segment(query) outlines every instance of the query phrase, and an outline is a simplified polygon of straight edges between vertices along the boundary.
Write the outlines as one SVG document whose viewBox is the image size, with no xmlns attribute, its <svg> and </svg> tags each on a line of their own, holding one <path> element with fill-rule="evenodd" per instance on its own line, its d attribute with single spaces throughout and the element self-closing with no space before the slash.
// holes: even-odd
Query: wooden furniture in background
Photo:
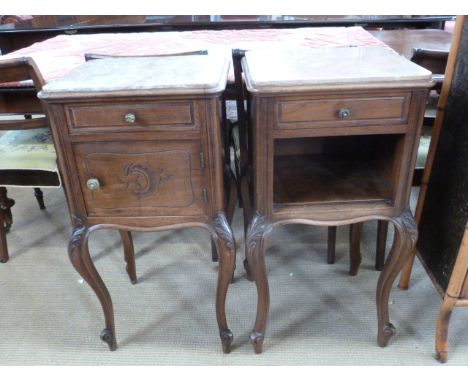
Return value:
<svg viewBox="0 0 468 382">
<path fill-rule="evenodd" d="M 55 139 L 59 142 L 58 157 L 73 223 L 73 232 L 69 245 L 70 259 L 75 268 L 97 294 L 104 312 L 105 324 L 101 337 L 113 351 L 117 347 L 112 300 L 89 255 L 88 242 L 90 234 L 98 229 L 109 228 L 131 231 L 135 230 L 148 231 L 189 227 L 201 227 L 207 229 L 216 245 L 219 258 L 218 282 L 216 296 L 216 314 L 224 353 L 229 352 L 233 336 L 227 325 L 225 311 L 226 293 L 234 272 L 236 247 L 232 231 L 225 215 L 225 207 L 220 98 L 226 84 L 229 61 L 224 55 L 198 55 L 178 57 L 110 58 L 91 61 L 58 80 L 46 85 L 40 95 L 52 117 L 51 123 Z"/>
<path fill-rule="evenodd" d="M 45 209 L 41 187 L 60 187 L 60 179 L 55 163 L 55 152 L 48 120 L 37 103 L 36 107 L 25 109 L 18 113 L 16 109 L 9 110 L 5 108 L 8 113 L 3 113 L 0 123 L 0 149 L 0 262 L 4 263 L 8 261 L 9 257 L 6 234 L 9 230 L 13 220 L 11 209 L 15 203 L 13 199 L 7 197 L 7 187 L 29 187 L 34 189 L 34 194 L 41 209 Z M 44 85 L 44 81 L 37 67 L 31 58 L 19 58 L 0 62 L 0 83 L 5 84 L 14 83 L 20 81 L 31 81 L 35 91 L 40 91 Z M 37 168 L 39 161 L 48 165 L 43 168 Z M 3 104 L 7 104 L 8 96 L 0 100 Z"/>
<path fill-rule="evenodd" d="M 429 181 L 431 174 L 444 121 L 445 110 L 447 103 L 451 87 L 456 63 L 458 58 L 458 54 L 463 27 L 465 20 L 465 16 L 458 16 L 454 31 L 454 35 L 451 47 L 447 61 L 443 84 L 438 102 L 438 109 L 436 114 L 431 136 L 431 141 L 424 171 L 421 182 L 421 186 L 415 212 L 415 220 L 419 224 L 426 197 Z M 413 264 L 416 253 L 416 251 L 403 269 L 399 284 L 400 289 L 408 289 Z"/>
<path fill-rule="evenodd" d="M 303 15 L 297 16 L 279 15 L 273 16 L 263 15 L 239 15 L 235 16 L 209 15 L 167 15 L 153 16 L 133 15 L 129 16 L 113 15 L 41 15 L 43 16 L 18 17 L 4 16 L 0 21 L 0 49 L 3 54 L 16 50 L 61 34 L 80 34 L 173 31 L 247 29 L 255 29 L 278 28 L 285 29 L 311 27 L 362 26 L 370 29 L 381 28 L 389 29 L 402 28 L 443 28 L 445 21 L 453 20 L 455 16 L 423 16 L 373 15 L 349 16 Z"/>
<path fill-rule="evenodd" d="M 448 52 L 451 46 L 452 34 L 446 31 L 439 29 L 393 29 L 391 30 L 369 30 L 368 32 L 408 59 L 412 58 L 414 53 L 414 49 L 419 47 L 430 50 L 444 51 Z"/>
<path fill-rule="evenodd" d="M 407 290 L 415 254 L 417 255 L 437 290 L 443 299 L 436 330 L 436 356 L 442 363 L 448 360 L 448 328 L 452 309 L 457 306 L 468 306 L 468 262 L 467 239 L 468 201 L 468 173 L 467 169 L 468 157 L 468 131 L 465 126 L 468 116 L 466 89 L 468 88 L 468 68 L 466 64 L 468 56 L 468 19 L 464 16 L 457 16 L 452 47 L 449 54 L 445 76 L 441 91 L 430 147 L 415 214 L 420 233 L 417 245 L 417 250 L 411 257 L 403 271 L 400 281 L 400 288 Z"/>
<path fill-rule="evenodd" d="M 427 69 L 432 72 L 433 85 L 429 94 L 426 104 L 423 127 L 423 131 L 422 135 L 429 134 L 433 127 L 437 110 L 440 91 L 443 83 L 445 70 L 447 65 L 448 51 L 432 50 L 421 48 L 414 48 L 411 60 L 417 64 Z M 388 221 L 379 221 L 377 229 L 376 254 L 376 270 L 381 270 L 384 263 L 387 238 L 388 228 Z M 420 186 L 425 164 L 418 164 L 418 160 L 415 167 L 412 182 L 413 186 Z M 354 238 L 355 241 L 360 242 L 360 235 Z M 354 253 L 352 249 L 351 253 Z"/>
<path fill-rule="evenodd" d="M 370 30 L 369 32 L 375 37 L 382 41 L 401 55 L 421 66 L 425 67 L 433 73 L 432 78 L 434 82 L 433 89 L 440 91 L 452 38 L 452 34 L 443 30 L 437 29 L 402 29 L 400 30 Z M 385 256 L 388 228 L 388 221 L 378 221 L 377 232 L 375 266 L 376 270 L 381 271 L 385 260 Z M 362 223 L 357 223 L 355 228 L 351 228 L 350 239 L 350 255 L 351 259 L 356 259 L 353 263 L 359 263 L 361 258 L 360 249 L 360 245 L 362 229 Z M 430 97 L 426 109 L 424 122 L 424 126 L 433 126 L 435 117 L 435 110 L 438 100 Z M 413 185 L 420 186 L 423 168 L 416 166 L 413 178 Z M 329 247 L 329 252 L 333 252 Z"/>
<path fill-rule="evenodd" d="M 392 251 L 379 278 L 377 289 L 378 345 L 386 346 L 395 329 L 389 320 L 388 301 L 393 281 L 407 260 L 416 242 L 417 230 L 408 205 L 411 186 L 411 179 L 417 152 L 417 145 L 424 114 L 426 96 L 431 83 L 430 72 L 384 48 L 363 47 L 359 48 L 333 48 L 302 50 L 255 51 L 247 52 L 242 64 L 251 101 L 253 144 L 253 207 L 246 239 L 247 270 L 256 283 L 258 298 L 256 322 L 250 338 L 256 353 L 262 352 L 269 306 L 269 291 L 265 257 L 265 240 L 275 226 L 296 223 L 331 226 L 362 222 L 366 220 L 389 220 L 395 225 L 396 233 Z M 386 65 L 393 67 L 390 75 Z"/>
<path fill-rule="evenodd" d="M 456 257 L 449 283 L 443 296 L 443 300 L 440 311 L 437 323 L 435 344 L 436 356 L 439 361 L 443 363 L 448 362 L 448 332 L 449 324 L 452 312 L 455 307 L 468 307 L 468 225 L 466 225 L 460 247 Z"/>
</svg>

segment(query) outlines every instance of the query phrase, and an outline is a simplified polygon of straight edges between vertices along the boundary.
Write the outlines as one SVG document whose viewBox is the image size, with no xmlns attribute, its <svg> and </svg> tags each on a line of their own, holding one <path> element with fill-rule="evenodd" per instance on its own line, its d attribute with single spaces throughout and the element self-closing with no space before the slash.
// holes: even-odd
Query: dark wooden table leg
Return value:
<svg viewBox="0 0 468 382">
<path fill-rule="evenodd" d="M 363 222 L 355 223 L 350 225 L 350 267 L 349 274 L 353 276 L 357 275 L 359 267 L 361 263 L 362 259 L 362 255 L 360 249 L 361 235 L 362 237 Z"/>
<path fill-rule="evenodd" d="M 43 197 L 43 193 L 41 189 L 39 188 L 34 188 L 34 196 L 35 196 L 41 210 L 44 210 L 45 208 L 44 200 Z"/>
<path fill-rule="evenodd" d="M 218 262 L 219 258 L 218 253 L 216 247 L 216 245 L 213 239 L 211 241 L 211 251 L 212 261 L 214 262 Z"/>
<path fill-rule="evenodd" d="M 219 256 L 218 278 L 216 296 L 216 313 L 220 336 L 224 353 L 229 353 L 231 350 L 231 346 L 233 339 L 233 335 L 228 326 L 226 316 L 225 307 L 227 292 L 230 283 L 233 278 L 236 256 L 236 246 L 234 237 L 230 226 L 224 214 L 225 213 L 218 213 L 213 222 L 214 235 L 213 236 L 213 241 L 217 249 Z"/>
<path fill-rule="evenodd" d="M 136 270 L 135 257 L 133 241 L 132 236 L 130 231 L 123 230 L 119 230 L 124 249 L 124 256 L 126 264 L 126 270 L 132 284 L 136 284 L 137 282 Z"/>
<path fill-rule="evenodd" d="M 398 218 L 393 218 L 392 221 L 395 226 L 395 235 L 393 245 L 388 258 L 380 275 L 377 286 L 376 296 L 378 323 L 378 344 L 383 347 L 387 345 L 390 338 L 395 334 L 395 327 L 389 322 L 389 313 L 388 304 L 390 292 L 394 281 L 396 277 L 410 256 L 415 246 L 417 238 L 417 227 L 414 219 L 408 207 Z"/>
<path fill-rule="evenodd" d="M 265 333 L 270 301 L 269 290 L 265 260 L 265 241 L 266 235 L 271 231 L 272 226 L 265 217 L 257 213 L 254 217 L 249 227 L 246 240 L 247 244 L 247 256 L 248 262 L 252 276 L 256 284 L 257 290 L 257 311 L 255 325 L 250 337 L 250 341 L 254 348 L 256 354 L 262 353 L 263 349 L 263 344 Z"/>
<path fill-rule="evenodd" d="M 15 204 L 14 200 L 7 197 L 7 189 L 4 187 L 0 187 L 0 263 L 6 263 L 9 259 L 9 255 L 6 235 L 9 231 L 12 224 L 12 218 L 11 207 Z"/>
<path fill-rule="evenodd" d="M 244 224 L 245 244 L 245 257 L 243 261 L 244 268 L 246 272 L 246 276 L 249 281 L 254 281 L 251 270 L 251 268 L 249 265 L 247 256 L 248 252 L 247 238 L 247 234 L 250 222 L 253 217 L 252 207 L 252 203 L 250 198 L 249 179 L 249 170 L 247 169 L 242 175 L 240 180 L 241 186 L 241 196 L 243 207 L 243 220 Z"/>
<path fill-rule="evenodd" d="M 89 233 L 89 228 L 85 227 L 78 221 L 75 225 L 74 230 L 69 243 L 68 250 L 71 263 L 78 272 L 94 291 L 100 302 L 105 316 L 105 328 L 101 333 L 100 338 L 108 344 L 110 350 L 116 350 L 117 346 L 115 334 L 115 328 L 112 301 L 109 293 L 102 279 L 94 266 L 90 256 L 88 246 Z"/>
<path fill-rule="evenodd" d="M 388 232 L 389 222 L 388 221 L 378 220 L 377 235 L 376 249 L 375 270 L 381 271 L 383 268 L 385 260 L 385 255 L 387 236 Z"/>
<path fill-rule="evenodd" d="M 329 227 L 328 228 L 328 238 L 327 259 L 327 263 L 330 264 L 334 264 L 336 259 L 336 241 L 337 227 L 335 226 L 331 226 Z"/>
<path fill-rule="evenodd" d="M 5 219 L 5 215 L 4 211 L 0 208 L 0 261 L 1 263 L 5 263 L 9 260 L 9 256 L 7 243 L 5 225 L 6 224 Z"/>
<path fill-rule="evenodd" d="M 12 214 L 10 209 L 14 206 L 15 202 L 13 199 L 7 197 L 7 191 L 6 187 L 0 187 L 0 208 L 3 212 L 4 214 L 3 218 L 5 223 L 4 228 L 5 226 L 5 232 L 8 233 L 13 222 Z"/>
</svg>

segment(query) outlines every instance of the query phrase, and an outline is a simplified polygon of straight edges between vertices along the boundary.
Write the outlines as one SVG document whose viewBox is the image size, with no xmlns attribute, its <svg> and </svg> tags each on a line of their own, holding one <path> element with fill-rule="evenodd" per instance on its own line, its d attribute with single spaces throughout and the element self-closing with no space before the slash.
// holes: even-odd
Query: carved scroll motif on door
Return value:
<svg viewBox="0 0 468 382">
<path fill-rule="evenodd" d="M 129 192 L 139 199 L 145 198 L 158 191 L 159 186 L 172 178 L 172 175 L 165 174 L 164 168 L 162 168 L 155 170 L 144 164 L 129 163 L 123 167 L 120 177 L 119 175 L 119 181 L 124 184 Z"/>
</svg>

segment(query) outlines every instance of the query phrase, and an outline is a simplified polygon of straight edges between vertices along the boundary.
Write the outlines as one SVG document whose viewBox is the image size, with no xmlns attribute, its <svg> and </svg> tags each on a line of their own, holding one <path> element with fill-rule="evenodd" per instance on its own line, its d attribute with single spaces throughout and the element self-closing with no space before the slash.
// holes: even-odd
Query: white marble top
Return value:
<svg viewBox="0 0 468 382">
<path fill-rule="evenodd" d="M 292 47 L 271 51 L 247 51 L 242 63 L 248 90 L 252 92 L 263 93 L 283 91 L 310 90 L 324 88 L 355 88 L 383 86 L 394 86 L 396 81 L 398 86 L 408 86 L 418 84 L 424 86 L 430 86 L 431 72 L 413 63 L 390 49 L 382 47 L 337 47 L 317 48 Z"/>
<path fill-rule="evenodd" d="M 227 52 L 223 51 L 210 52 L 206 55 L 197 55 L 162 57 L 144 57 L 106 58 L 91 60 L 73 70 L 61 78 L 51 81 L 45 85 L 39 95 L 41 99 L 71 97 L 81 94 L 93 93 L 93 95 L 124 92 L 133 94 L 196 94 L 217 93 L 225 89 L 230 62 Z"/>
</svg>

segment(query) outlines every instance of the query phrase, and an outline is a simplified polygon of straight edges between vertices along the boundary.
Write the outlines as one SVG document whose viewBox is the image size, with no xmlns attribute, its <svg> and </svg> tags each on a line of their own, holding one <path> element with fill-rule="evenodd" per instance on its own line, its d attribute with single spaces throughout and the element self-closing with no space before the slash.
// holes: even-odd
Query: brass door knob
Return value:
<svg viewBox="0 0 468 382">
<path fill-rule="evenodd" d="M 346 108 L 341 108 L 338 113 L 339 118 L 344 119 L 348 118 L 350 115 L 350 110 Z"/>
<path fill-rule="evenodd" d="M 124 116 L 124 120 L 128 123 L 135 123 L 136 119 L 136 115 L 132 113 L 128 113 Z"/>
<path fill-rule="evenodd" d="M 100 184 L 99 180 L 95 178 L 90 178 L 92 179 L 88 179 L 86 184 L 88 189 L 92 191 L 96 190 L 100 188 Z"/>
</svg>

